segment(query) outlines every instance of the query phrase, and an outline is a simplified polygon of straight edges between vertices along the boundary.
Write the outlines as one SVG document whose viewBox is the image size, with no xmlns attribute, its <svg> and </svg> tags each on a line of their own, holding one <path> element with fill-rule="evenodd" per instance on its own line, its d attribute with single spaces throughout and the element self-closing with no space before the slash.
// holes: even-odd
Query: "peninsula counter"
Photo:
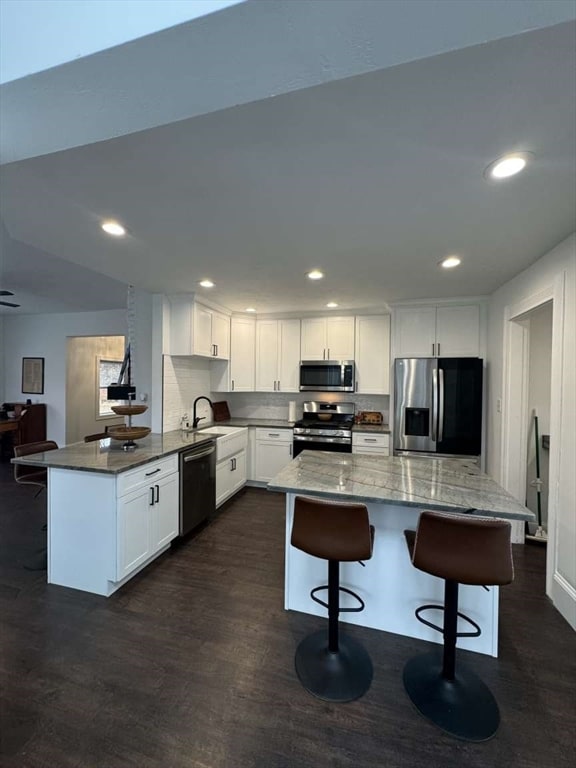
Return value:
<svg viewBox="0 0 576 768">
<path fill-rule="evenodd" d="M 363 613 L 341 614 L 341 620 L 377 629 L 441 643 L 441 635 L 415 620 L 414 611 L 419 605 L 430 603 L 443 604 L 443 580 L 419 571 L 412 566 L 403 534 L 404 530 L 416 528 L 420 511 L 427 509 L 459 514 L 466 513 L 512 520 L 534 520 L 534 515 L 473 463 L 464 460 L 392 457 L 305 451 L 270 482 L 267 489 L 286 492 L 285 609 L 325 616 L 325 611 L 309 598 L 311 589 L 327 582 L 327 567 L 325 562 L 295 549 L 290 543 L 295 496 L 301 495 L 366 504 L 375 533 L 373 557 L 363 567 L 358 563 L 341 563 L 340 583 L 358 593 L 367 604 Z M 459 647 L 497 657 L 499 589 L 465 585 L 460 588 L 460 609 L 483 628 L 480 638 L 459 638 Z M 342 606 L 348 605 L 343 594 Z"/>
</svg>

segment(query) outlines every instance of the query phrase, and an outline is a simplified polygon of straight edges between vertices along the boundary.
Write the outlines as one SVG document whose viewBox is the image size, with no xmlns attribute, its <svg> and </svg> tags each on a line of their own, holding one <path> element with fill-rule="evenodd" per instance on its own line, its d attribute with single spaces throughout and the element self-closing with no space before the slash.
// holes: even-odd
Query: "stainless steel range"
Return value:
<svg viewBox="0 0 576 768">
<path fill-rule="evenodd" d="M 355 404 L 350 402 L 344 402 L 334 403 L 318 401 L 308 401 L 303 404 L 303 418 L 295 422 L 293 433 L 293 456 L 295 457 L 304 450 L 317 450 L 352 453 L 352 427 L 354 423 Z"/>
</svg>

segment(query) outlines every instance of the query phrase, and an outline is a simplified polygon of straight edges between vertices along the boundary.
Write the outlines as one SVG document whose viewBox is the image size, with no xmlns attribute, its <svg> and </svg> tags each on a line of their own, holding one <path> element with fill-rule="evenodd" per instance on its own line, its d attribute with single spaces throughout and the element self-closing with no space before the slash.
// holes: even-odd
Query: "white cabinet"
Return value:
<svg viewBox="0 0 576 768">
<path fill-rule="evenodd" d="M 480 308 L 478 304 L 462 305 L 397 307 L 394 312 L 395 357 L 473 357 L 480 356 Z"/>
<path fill-rule="evenodd" d="M 390 315 L 379 315 L 377 316 L 356 316 L 356 338 L 355 351 L 356 373 L 356 394 L 375 394 L 384 395 L 390 393 Z"/>
<path fill-rule="evenodd" d="M 212 372 L 212 390 L 222 392 L 253 392 L 255 385 L 255 365 L 256 323 L 255 319 L 240 316 L 236 317 L 232 316 L 230 324 L 230 358 L 229 363 L 215 363 Z"/>
<path fill-rule="evenodd" d="M 296 319 L 289 320 L 259 320 L 256 324 L 256 378 L 255 387 L 256 391 L 294 392 L 299 391 L 300 336 L 300 320 Z"/>
<path fill-rule="evenodd" d="M 115 581 L 120 581 L 166 546 L 178 535 L 179 517 L 179 493 L 177 457 L 173 456 L 120 475 L 117 481 L 117 497 L 116 532 L 117 552 Z"/>
<path fill-rule="evenodd" d="M 293 434 L 291 429 L 277 429 L 257 428 L 255 444 L 255 480 L 261 482 L 268 482 L 284 468 L 292 459 L 292 440 Z"/>
<path fill-rule="evenodd" d="M 192 355 L 208 357 L 218 359 L 228 359 L 230 351 L 230 318 L 224 314 L 195 301 L 189 296 L 174 296 L 169 298 L 170 304 L 170 341 L 168 353 L 172 355 L 188 356 Z"/>
<path fill-rule="evenodd" d="M 355 429 L 352 434 L 352 454 L 377 454 L 389 456 L 389 435 L 385 434 L 369 432 L 357 432 Z"/>
<path fill-rule="evenodd" d="M 328 317 L 324 318 L 307 318 L 302 320 L 301 339 L 301 360 L 353 360 L 355 356 L 354 344 L 355 340 L 355 326 L 354 317 Z"/>
<path fill-rule="evenodd" d="M 241 450 L 240 452 L 217 463 L 216 470 L 216 506 L 217 508 L 229 498 L 242 488 L 246 482 L 246 450 Z"/>
</svg>

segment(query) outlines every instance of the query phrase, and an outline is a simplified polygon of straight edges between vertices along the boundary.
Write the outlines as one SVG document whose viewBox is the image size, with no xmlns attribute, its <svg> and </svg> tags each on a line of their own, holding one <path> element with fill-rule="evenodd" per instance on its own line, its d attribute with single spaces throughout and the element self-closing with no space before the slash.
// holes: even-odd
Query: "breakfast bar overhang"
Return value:
<svg viewBox="0 0 576 768">
<path fill-rule="evenodd" d="M 342 613 L 340 620 L 367 627 L 440 643 L 443 636 L 415 620 L 414 611 L 423 604 L 443 604 L 443 581 L 415 569 L 411 563 L 404 537 L 405 529 L 416 529 L 420 512 L 426 509 L 455 514 L 468 514 L 512 520 L 534 521 L 534 514 L 515 499 L 471 461 L 453 459 L 344 454 L 305 451 L 277 475 L 268 485 L 268 490 L 286 492 L 285 609 L 324 616 L 326 612 L 310 599 L 310 590 L 326 582 L 326 562 L 295 549 L 290 543 L 295 497 L 299 495 L 366 504 L 375 533 L 373 557 L 365 563 L 341 563 L 341 584 L 359 594 L 366 606 L 362 613 Z M 460 648 L 494 656 L 498 656 L 498 588 L 462 585 L 460 591 L 460 610 L 481 626 L 482 633 L 479 637 L 458 639 Z M 348 606 L 346 593 L 341 598 L 342 607 Z"/>
</svg>

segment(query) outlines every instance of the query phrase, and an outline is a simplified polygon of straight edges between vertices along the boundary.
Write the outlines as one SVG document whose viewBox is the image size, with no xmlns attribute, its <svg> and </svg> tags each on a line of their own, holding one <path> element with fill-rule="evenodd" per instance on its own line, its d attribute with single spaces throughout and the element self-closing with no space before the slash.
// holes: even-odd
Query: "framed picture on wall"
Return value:
<svg viewBox="0 0 576 768">
<path fill-rule="evenodd" d="M 44 394 L 44 358 L 36 357 L 24 357 L 22 360 L 22 393 L 29 394 Z"/>
</svg>

